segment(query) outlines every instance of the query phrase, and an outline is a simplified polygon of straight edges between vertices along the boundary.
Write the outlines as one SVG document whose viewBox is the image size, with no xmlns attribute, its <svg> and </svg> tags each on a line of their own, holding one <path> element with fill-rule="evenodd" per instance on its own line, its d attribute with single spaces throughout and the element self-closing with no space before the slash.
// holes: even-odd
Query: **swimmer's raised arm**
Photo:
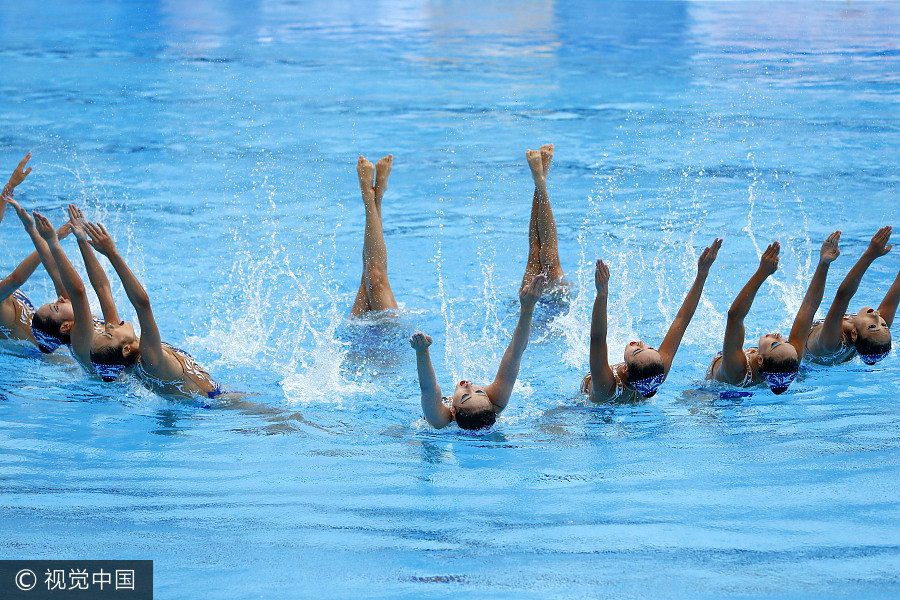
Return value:
<svg viewBox="0 0 900 600">
<path fill-rule="evenodd" d="M 89 242 L 85 227 L 85 221 L 81 210 L 69 203 L 68 208 L 70 225 L 75 236 L 92 286 L 98 297 L 105 322 L 119 325 L 120 319 L 112 295 L 110 283 Z"/>
<path fill-rule="evenodd" d="M 832 351 L 841 346 L 842 334 L 842 321 L 868 267 L 878 258 L 888 253 L 893 245 L 888 245 L 892 230 L 889 225 L 880 229 L 872 238 L 865 252 L 850 270 L 838 288 L 833 302 L 827 314 L 818 337 L 814 339 L 811 345 L 812 350 L 821 353 Z"/>
<path fill-rule="evenodd" d="M 492 383 L 484 386 L 484 390 L 494 407 L 496 413 L 501 412 L 506 406 L 511 395 L 520 367 L 521 359 L 528 344 L 534 308 L 541 296 L 547 283 L 547 277 L 543 274 L 537 274 L 528 285 L 520 290 L 520 315 L 509 345 L 501 359 L 497 373 Z"/>
<path fill-rule="evenodd" d="M 19 264 L 10 275 L 0 281 L 0 301 L 4 300 L 10 296 L 30 278 L 37 266 L 41 264 L 41 258 L 37 251 L 34 251 Z M 22 209 L 15 200 L 10 199 L 10 204 L 13 205 L 17 212 L 25 215 L 31 224 L 31 229 L 34 230 L 33 220 L 31 222 L 31 215 Z M 58 239 L 63 239 L 67 236 L 71 229 L 68 222 L 57 231 Z M 53 262 L 46 245 L 35 230 L 35 236 L 37 236 L 41 244 L 46 251 L 50 262 Z"/>
<path fill-rule="evenodd" d="M 828 272 L 830 264 L 840 255 L 838 244 L 840 239 L 841 231 L 835 231 L 823 242 L 820 252 L 820 259 L 792 326 L 789 336 L 789 343 L 796 349 L 798 361 L 802 360 L 806 348 L 806 344 L 815 314 L 822 300 Z"/>
<path fill-rule="evenodd" d="M 900 302 L 900 273 L 899 271 L 897 277 L 888 291 L 878 309 L 879 313 L 885 321 L 888 327 L 891 327 L 893 319 L 896 313 L 898 305 Z"/>
<path fill-rule="evenodd" d="M 596 298 L 593 306 L 590 336 L 589 362 L 592 386 L 592 397 L 596 395 L 601 398 L 610 397 L 616 384 L 612 370 L 609 366 L 607 336 L 608 330 L 607 319 L 608 283 L 610 276 L 609 268 L 602 261 L 598 259 L 595 266 L 595 278 Z"/>
<path fill-rule="evenodd" d="M 412 336 L 409 341 L 416 352 L 418 378 L 421 392 L 421 403 L 424 415 L 429 424 L 436 428 L 442 428 L 448 425 L 454 419 L 451 411 L 443 404 L 442 399 L 441 389 L 436 379 L 428 348 L 432 343 L 432 337 L 420 332 Z"/>
<path fill-rule="evenodd" d="M 70 339 L 73 355 L 85 366 L 90 365 L 90 351 L 93 341 L 94 334 L 93 319 L 84 284 L 63 250 L 56 235 L 56 231 L 47 218 L 34 211 L 35 227 L 48 246 L 59 271 L 60 277 L 71 302 L 74 315 L 74 323 L 70 333 Z"/>
<path fill-rule="evenodd" d="M 42 264 L 53 282 L 57 297 L 68 298 L 68 294 L 63 284 L 55 261 L 47 244 L 35 228 L 34 220 L 29 212 L 20 206 L 16 200 L 10 198 L 9 202 L 15 209 L 17 214 L 22 222 L 25 229 L 31 239 Z M 57 232 L 59 240 L 63 239 L 71 230 L 71 224 L 65 223 Z"/>
<path fill-rule="evenodd" d="M 29 151 L 19 163 L 13 172 L 9 180 L 0 193 L 0 222 L 2 222 L 8 200 L 12 197 L 15 187 L 22 183 L 32 169 L 32 167 L 24 168 L 31 156 Z"/>
<path fill-rule="evenodd" d="M 103 225 L 98 223 L 85 223 L 85 231 L 90 237 L 90 243 L 94 249 L 107 257 L 118 275 L 129 299 L 137 314 L 141 329 L 139 345 L 140 357 L 145 369 L 152 375 L 164 380 L 174 380 L 184 376 L 179 364 L 177 369 L 171 363 L 177 360 L 168 361 L 162 345 L 161 337 L 152 310 L 148 294 L 143 286 L 127 265 L 117 250 L 113 241 Z"/>
<path fill-rule="evenodd" d="M 667 375 L 684 334 L 693 317 L 700 300 L 705 283 L 711 266 L 714 262 L 723 240 L 717 237 L 713 243 L 702 252 L 698 260 L 698 267 L 695 280 L 658 350 Z"/>
<path fill-rule="evenodd" d="M 745 337 L 744 320 L 749 312 L 756 295 L 763 282 L 771 275 L 777 271 L 779 258 L 780 244 L 776 241 L 769 245 L 762 255 L 758 269 L 739 293 L 728 312 L 723 344 L 722 369 L 728 383 L 736 384 L 742 380 L 746 374 L 747 362 L 744 355 L 743 348 Z"/>
</svg>

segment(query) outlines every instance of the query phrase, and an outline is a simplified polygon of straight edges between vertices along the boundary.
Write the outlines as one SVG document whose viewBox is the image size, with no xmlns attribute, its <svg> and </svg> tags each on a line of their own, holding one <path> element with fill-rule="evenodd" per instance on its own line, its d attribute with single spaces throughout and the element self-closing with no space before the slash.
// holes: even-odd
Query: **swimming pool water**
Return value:
<svg viewBox="0 0 900 600">
<path fill-rule="evenodd" d="M 131 382 L 102 386 L 66 363 L 0 353 L 0 550 L 2 558 L 153 558 L 157 598 L 435 597 L 601 598 L 895 597 L 900 587 L 898 356 L 892 355 L 873 369 L 856 361 L 831 369 L 810 367 L 785 395 L 705 386 L 702 374 L 721 342 L 726 309 L 757 263 L 759 250 L 776 238 L 782 242 L 781 268 L 759 294 L 747 322 L 748 338 L 790 326 L 825 236 L 842 229 L 842 256 L 833 264 L 821 313 L 878 226 L 897 223 L 900 7 L 892 3 L 467 2 L 49 2 L 0 5 L 0 165 L 9 170 L 31 148 L 34 171 L 16 193 L 19 200 L 61 223 L 65 202 L 79 202 L 89 217 L 103 219 L 148 289 L 165 339 L 188 350 L 227 386 L 257 393 L 243 409 L 214 409 L 160 399 Z M 418 329 L 435 336 L 432 354 L 440 383 L 491 378 L 515 321 L 533 187 L 523 152 L 548 141 L 557 144 L 548 186 L 559 231 L 560 256 L 573 290 L 568 313 L 537 317 L 516 390 L 492 434 L 430 429 L 421 417 L 414 356 L 405 338 Z M 614 357 L 630 338 L 657 345 L 693 279 L 696 257 L 716 235 L 726 239 L 668 380 L 654 399 L 636 406 L 594 406 L 576 392 L 587 363 L 593 261 L 600 256 L 611 266 L 610 347 Z M 359 282 L 363 218 L 354 166 L 359 153 L 373 160 L 393 152 L 394 167 L 383 210 L 391 283 L 402 310 L 399 323 L 346 321 Z M 900 267 L 895 251 L 872 265 L 851 307 L 877 304 Z M 2 223 L 7 273 L 31 247 L 12 213 Z M 40 270 L 23 289 L 38 304 L 50 297 L 50 282 Z M 121 287 L 112 277 L 120 313 L 134 316 Z"/>
</svg>

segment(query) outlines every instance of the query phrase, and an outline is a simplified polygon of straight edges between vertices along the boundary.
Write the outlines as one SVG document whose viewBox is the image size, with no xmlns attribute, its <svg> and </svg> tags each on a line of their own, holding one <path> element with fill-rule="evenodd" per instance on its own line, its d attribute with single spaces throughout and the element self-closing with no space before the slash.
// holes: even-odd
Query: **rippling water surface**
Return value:
<svg viewBox="0 0 900 600">
<path fill-rule="evenodd" d="M 129 382 L 101 386 L 65 362 L 0 353 L 0 552 L 4 558 L 153 558 L 157 598 L 422 597 L 896 597 L 900 589 L 898 357 L 893 355 L 873 369 L 855 361 L 832 369 L 809 368 L 787 394 L 704 388 L 702 375 L 723 334 L 725 311 L 771 239 L 782 242 L 781 268 L 759 295 L 748 321 L 748 338 L 791 324 L 824 236 L 840 227 L 843 255 L 833 266 L 823 308 L 877 227 L 897 223 L 900 6 L 875 3 L 746 3 L 438 2 L 49 2 L 0 6 L 0 163 L 7 171 L 30 148 L 35 169 L 16 196 L 60 222 L 68 200 L 105 221 L 148 288 L 165 339 L 186 348 L 231 388 L 255 392 L 249 404 L 226 409 L 166 401 Z M 440 382 L 490 378 L 514 324 L 533 192 L 523 150 L 551 141 L 557 145 L 549 180 L 563 265 L 574 288 L 569 312 L 538 317 L 511 405 L 488 436 L 432 429 L 421 420 L 414 357 L 404 338 L 419 328 L 434 335 L 433 357 Z M 692 279 L 699 250 L 719 234 L 726 240 L 671 375 L 656 398 L 638 406 L 593 406 L 576 392 L 586 368 L 593 260 L 602 256 L 611 268 L 610 333 L 613 356 L 631 338 L 658 344 Z M 357 155 L 396 157 L 383 211 L 392 285 L 403 311 L 399 324 L 347 322 L 359 279 L 363 213 L 354 171 Z M 853 306 L 877 305 L 900 267 L 895 251 L 870 268 Z M 2 223 L 5 275 L 31 248 L 12 213 Z M 51 297 L 50 282 L 40 270 L 23 289 L 38 304 Z M 132 318 L 123 290 L 113 279 L 120 311 Z"/>
</svg>

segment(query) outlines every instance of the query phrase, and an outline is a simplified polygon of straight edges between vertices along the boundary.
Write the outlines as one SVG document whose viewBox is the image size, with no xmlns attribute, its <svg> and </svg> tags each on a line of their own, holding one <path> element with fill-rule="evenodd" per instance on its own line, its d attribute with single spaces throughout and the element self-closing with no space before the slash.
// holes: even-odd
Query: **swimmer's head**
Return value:
<svg viewBox="0 0 900 600">
<path fill-rule="evenodd" d="M 494 426 L 496 415 L 493 404 L 482 387 L 467 381 L 461 381 L 457 386 L 451 399 L 456 422 L 461 429 L 474 430 L 482 429 Z"/>
<path fill-rule="evenodd" d="M 891 349 L 891 335 L 890 330 L 878 311 L 868 307 L 864 307 L 855 316 L 851 317 L 852 328 L 850 335 L 860 357 L 866 364 L 873 365 L 885 358 Z"/>
<path fill-rule="evenodd" d="M 760 337 L 757 350 L 757 359 L 759 368 L 771 391 L 777 395 L 785 392 L 793 381 L 799 369 L 799 363 L 797 351 L 780 333 L 770 333 Z"/>
<path fill-rule="evenodd" d="M 133 326 L 130 322 L 123 322 L 118 325 L 107 323 L 103 333 L 95 335 L 90 352 L 91 361 L 104 381 L 114 381 L 124 368 L 131 366 L 136 362 L 140 355 L 139 350 L 139 339 L 135 334 Z"/>
<path fill-rule="evenodd" d="M 665 377 L 665 371 L 661 356 L 657 350 L 639 340 L 630 342 L 625 349 L 624 358 L 629 384 L 633 387 L 646 399 L 654 396 Z"/>
<path fill-rule="evenodd" d="M 45 353 L 51 353 L 61 345 L 70 343 L 70 334 L 74 321 L 74 313 L 71 303 L 67 298 L 59 297 L 55 302 L 44 304 L 36 310 L 32 318 L 32 329 L 41 351 Z"/>
</svg>

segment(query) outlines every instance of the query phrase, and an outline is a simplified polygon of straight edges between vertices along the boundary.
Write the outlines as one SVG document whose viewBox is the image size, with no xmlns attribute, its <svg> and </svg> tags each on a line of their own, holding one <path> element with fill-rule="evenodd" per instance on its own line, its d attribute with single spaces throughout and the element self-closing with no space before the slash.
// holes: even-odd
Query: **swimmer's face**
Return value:
<svg viewBox="0 0 900 600">
<path fill-rule="evenodd" d="M 468 381 L 460 381 L 456 387 L 452 399 L 452 403 L 455 411 L 464 406 L 467 410 L 479 410 L 485 408 L 492 408 L 492 404 L 482 386 L 476 385 Z"/>
<path fill-rule="evenodd" d="M 624 360 L 626 367 L 632 367 L 635 365 L 647 365 L 653 363 L 660 363 L 662 359 L 658 351 L 640 340 L 631 342 L 625 347 Z"/>
<path fill-rule="evenodd" d="M 863 307 L 851 320 L 854 326 L 856 336 L 861 337 L 872 343 L 879 344 L 886 344 L 891 342 L 891 335 L 890 330 L 878 311 L 869 307 Z"/>
<path fill-rule="evenodd" d="M 36 310 L 36 314 L 43 319 L 48 320 L 59 325 L 61 333 L 68 333 L 74 323 L 74 312 L 70 301 L 60 296 L 55 302 L 42 305 Z"/>
<path fill-rule="evenodd" d="M 106 347 L 112 347 L 125 350 L 125 354 L 128 355 L 132 349 L 137 349 L 137 345 L 139 341 L 135 334 L 132 323 L 124 321 L 118 325 L 108 323 L 104 325 L 104 329 L 103 333 L 97 334 L 94 339 L 92 350 L 99 350 Z"/>
<path fill-rule="evenodd" d="M 757 346 L 758 348 L 757 352 L 760 359 L 766 358 L 778 361 L 794 359 L 797 360 L 797 353 L 795 348 L 779 333 L 776 332 L 760 336 Z"/>
</svg>

